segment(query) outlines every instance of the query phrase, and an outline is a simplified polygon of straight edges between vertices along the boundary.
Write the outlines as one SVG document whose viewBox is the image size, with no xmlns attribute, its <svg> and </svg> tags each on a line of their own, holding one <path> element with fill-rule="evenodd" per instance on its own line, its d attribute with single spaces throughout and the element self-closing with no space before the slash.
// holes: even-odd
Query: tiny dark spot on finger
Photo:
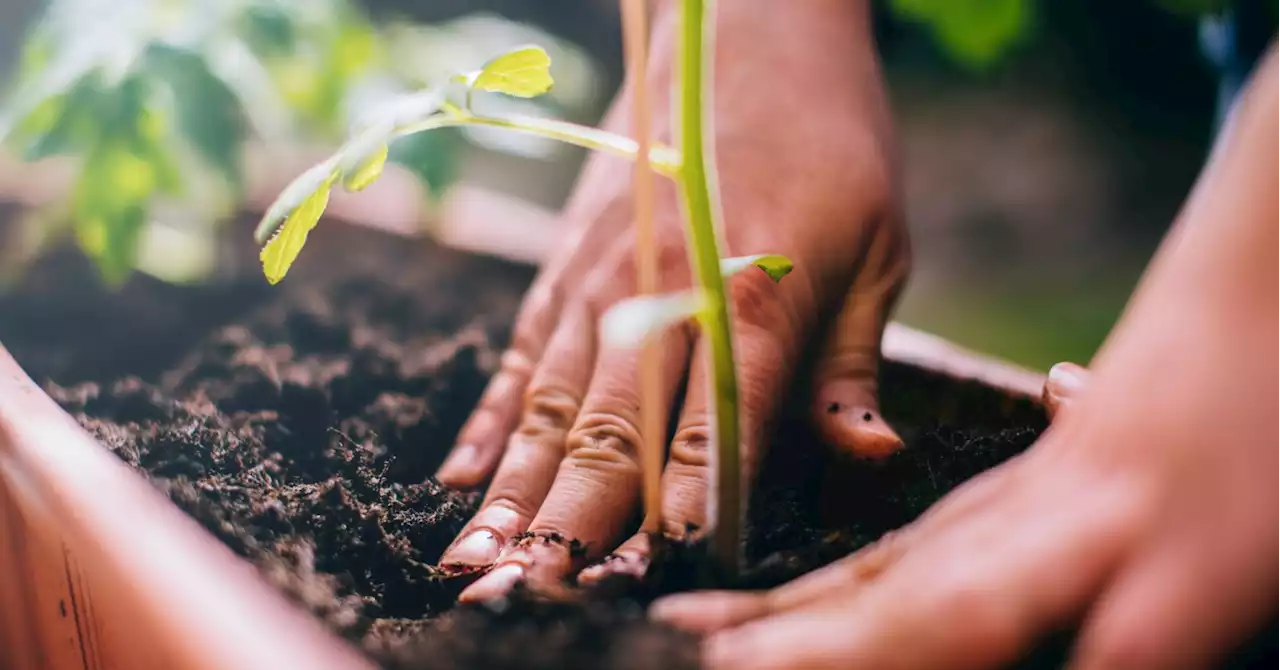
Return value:
<svg viewBox="0 0 1280 670">
<path fill-rule="evenodd" d="M 870 412 L 865 412 L 862 417 L 863 421 L 868 422 L 872 421 L 873 417 L 872 413 Z"/>
<path fill-rule="evenodd" d="M 839 412 L 841 408 L 839 403 L 833 402 L 828 405 L 827 409 L 827 413 L 831 414 L 835 414 Z"/>
</svg>

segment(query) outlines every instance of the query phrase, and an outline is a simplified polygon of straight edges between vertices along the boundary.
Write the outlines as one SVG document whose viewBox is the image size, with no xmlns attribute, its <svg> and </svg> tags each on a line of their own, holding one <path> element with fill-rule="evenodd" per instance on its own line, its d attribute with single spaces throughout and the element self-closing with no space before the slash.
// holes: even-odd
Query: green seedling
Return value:
<svg viewBox="0 0 1280 670">
<path fill-rule="evenodd" d="M 793 267 L 789 260 L 776 254 L 722 259 L 720 232 L 721 213 L 707 138 L 710 119 L 706 104 L 711 86 L 713 16 L 709 0 L 682 0 L 675 84 L 678 148 L 650 144 L 647 163 L 654 172 L 674 180 L 681 194 L 687 244 L 697 286 L 687 291 L 665 295 L 644 295 L 618 303 L 603 315 L 601 326 L 605 347 L 640 347 L 663 329 L 683 320 L 696 319 L 709 343 L 714 405 L 715 493 L 712 497 L 710 557 L 720 574 L 731 576 L 738 572 L 743 508 L 742 501 L 738 393 L 730 324 L 730 309 L 724 278 L 754 266 L 779 282 Z M 360 190 L 379 178 L 390 143 L 403 136 L 453 126 L 482 125 L 528 133 L 635 160 L 639 144 L 635 139 L 592 128 L 543 118 L 488 115 L 475 111 L 476 92 L 532 97 L 546 93 L 553 85 L 548 54 L 537 46 L 526 46 L 500 55 L 473 72 L 457 73 L 443 85 L 402 97 L 366 121 L 334 155 L 296 178 L 265 213 L 255 233 L 266 278 L 273 285 L 284 278 L 326 208 L 330 191 L 338 184 L 350 191 Z"/>
</svg>

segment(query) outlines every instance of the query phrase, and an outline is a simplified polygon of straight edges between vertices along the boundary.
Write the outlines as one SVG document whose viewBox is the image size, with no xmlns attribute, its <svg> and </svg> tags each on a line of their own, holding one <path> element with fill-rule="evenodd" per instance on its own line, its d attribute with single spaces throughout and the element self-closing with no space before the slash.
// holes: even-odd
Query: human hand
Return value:
<svg viewBox="0 0 1280 670">
<path fill-rule="evenodd" d="M 956 489 L 913 524 L 840 561 L 768 593 L 714 592 L 673 596 L 654 604 L 652 616 L 706 634 L 704 657 L 711 668 L 988 668 L 1010 663 L 1047 632 L 1080 625 L 1073 667 L 1087 669 L 1210 668 L 1275 613 L 1277 550 L 1275 384 L 1270 376 L 1277 337 L 1276 251 L 1276 63 L 1274 47 L 1215 150 L 1213 160 L 1135 299 L 1088 375 L 1077 366 L 1059 365 L 1044 392 L 1055 423 L 1030 451 Z"/>
<path fill-rule="evenodd" d="M 827 314 L 842 309 L 816 370 L 815 417 L 828 440 L 857 454 L 883 454 L 902 444 L 878 414 L 876 375 L 881 331 L 907 270 L 908 253 L 898 210 L 887 115 L 863 3 L 827 0 L 802 3 L 783 12 L 765 11 L 749 2 L 726 3 L 719 11 L 715 143 L 724 203 L 728 256 L 781 252 L 795 261 L 796 269 L 779 284 L 752 270 L 729 280 L 742 412 L 744 466 L 749 470 L 759 456 L 761 441 L 804 347 Z M 461 596 L 466 600 L 497 595 L 519 579 L 550 582 L 615 548 L 628 532 L 640 498 L 637 353 L 599 348 L 594 329 L 603 310 L 636 293 L 630 191 L 631 166 L 608 156 L 592 155 L 564 213 L 571 231 L 528 293 L 516 323 L 513 345 L 437 477 L 446 485 L 469 489 L 493 477 L 482 507 L 441 562 L 497 566 Z M 704 347 L 693 327 L 673 329 L 661 338 L 663 397 L 670 407 L 688 373 L 688 391 L 663 477 L 664 531 L 679 537 L 690 524 L 705 526 L 708 431 Z M 655 212 L 662 291 L 691 285 L 682 225 L 674 186 L 659 182 Z M 669 109 L 671 17 L 660 15 L 655 23 L 651 86 L 655 110 Z M 637 536 L 620 548 L 612 569 L 642 570 L 647 552 L 646 536 Z M 585 543 L 587 556 L 576 556 L 561 542 L 515 542 L 529 533 Z M 605 124 L 616 131 L 630 131 L 625 94 Z M 670 140 L 667 115 L 655 114 L 657 140 Z"/>
</svg>

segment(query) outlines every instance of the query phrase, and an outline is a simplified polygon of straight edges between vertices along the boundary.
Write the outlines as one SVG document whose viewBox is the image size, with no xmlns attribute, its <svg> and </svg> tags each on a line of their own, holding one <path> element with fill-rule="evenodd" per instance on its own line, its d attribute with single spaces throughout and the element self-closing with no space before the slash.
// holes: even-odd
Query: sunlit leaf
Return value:
<svg viewBox="0 0 1280 670">
<path fill-rule="evenodd" d="M 763 254 L 757 255 L 729 258 L 721 260 L 721 271 L 723 276 L 730 276 L 748 267 L 753 266 L 757 267 L 764 271 L 773 281 L 778 282 L 784 277 L 791 272 L 794 266 L 793 262 L 785 256 L 774 254 Z"/>
<path fill-rule="evenodd" d="M 618 302 L 604 313 L 600 323 L 602 342 L 606 347 L 635 348 L 644 344 L 667 327 L 696 316 L 704 309 L 706 302 L 703 292 L 695 289 L 675 293 L 639 296 Z"/>
<path fill-rule="evenodd" d="M 328 203 L 332 181 L 331 177 L 303 200 L 287 217 L 284 223 L 261 251 L 260 256 L 266 278 L 270 284 L 275 284 L 283 279 L 303 247 L 310 231 L 316 226 Z"/>
<path fill-rule="evenodd" d="M 497 57 L 487 63 L 477 72 L 465 77 L 468 84 L 474 89 L 505 94 L 524 98 L 540 96 L 551 89 L 553 82 L 550 72 L 551 59 L 545 50 L 535 45 L 519 48 Z"/>
<path fill-rule="evenodd" d="M 362 190 L 381 176 L 388 156 L 388 145 L 383 143 L 350 173 L 344 173 L 343 184 L 345 189 L 352 192 L 357 192 Z"/>
<path fill-rule="evenodd" d="M 293 180 L 267 209 L 255 230 L 254 236 L 256 241 L 261 244 L 274 234 L 291 213 L 321 188 L 327 190 L 339 172 L 332 161 L 326 161 L 311 168 Z"/>
</svg>

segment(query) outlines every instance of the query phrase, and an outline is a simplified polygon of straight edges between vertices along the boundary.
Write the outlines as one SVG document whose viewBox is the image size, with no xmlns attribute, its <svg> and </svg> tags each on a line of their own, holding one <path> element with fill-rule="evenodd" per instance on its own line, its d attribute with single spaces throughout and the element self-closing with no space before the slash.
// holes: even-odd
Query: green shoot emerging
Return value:
<svg viewBox="0 0 1280 670">
<path fill-rule="evenodd" d="M 678 182 L 686 223 L 686 238 L 697 287 L 673 294 L 643 294 L 613 306 L 601 318 L 602 343 L 608 347 L 643 347 L 667 327 L 694 317 L 699 322 L 710 349 L 716 482 L 708 519 L 712 522 L 711 559 L 720 574 L 730 578 L 738 572 L 743 507 L 739 437 L 738 394 L 725 278 L 755 266 L 778 282 L 794 267 L 787 257 L 771 254 L 722 259 L 719 236 L 721 218 L 707 129 L 711 76 L 713 19 L 709 0 L 683 0 L 680 18 L 675 99 L 680 150 L 654 145 L 646 152 L 650 169 Z M 336 154 L 297 178 L 267 211 L 256 232 L 259 242 L 267 241 L 261 256 L 268 281 L 274 284 L 284 277 L 325 208 L 332 185 L 339 182 L 347 190 L 361 190 L 380 177 L 389 144 L 398 137 L 445 127 L 471 125 L 497 127 L 532 134 L 635 159 L 640 147 L 635 140 L 594 129 L 542 118 L 482 115 L 472 108 L 475 90 L 529 98 L 551 89 L 550 59 L 540 47 L 522 47 L 489 61 L 481 69 L 449 78 L 448 86 L 418 92 L 389 105 L 380 116 L 364 124 Z"/>
</svg>

